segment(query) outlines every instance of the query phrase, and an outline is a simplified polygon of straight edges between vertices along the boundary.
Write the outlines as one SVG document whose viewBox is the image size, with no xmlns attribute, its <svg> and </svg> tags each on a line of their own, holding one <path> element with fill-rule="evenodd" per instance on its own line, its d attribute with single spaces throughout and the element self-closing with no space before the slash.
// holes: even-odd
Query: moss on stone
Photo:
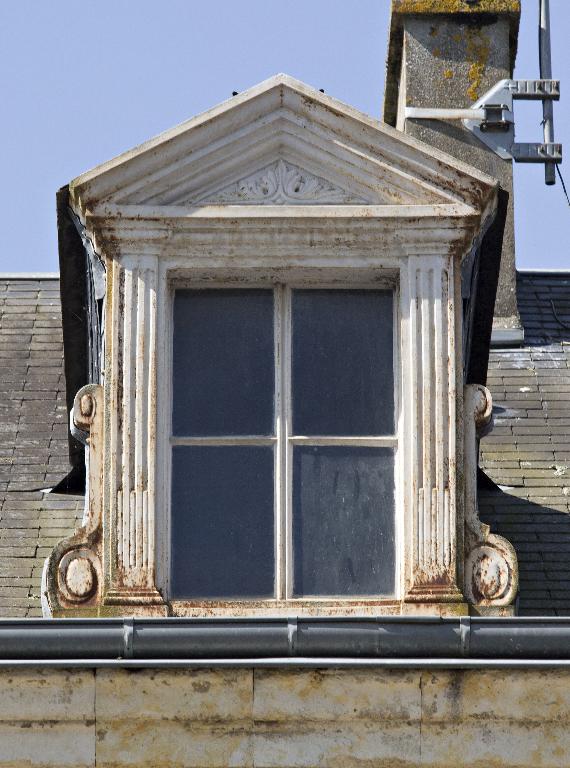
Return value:
<svg viewBox="0 0 570 768">
<path fill-rule="evenodd" d="M 399 14 L 444 14 L 467 13 L 497 13 L 520 14 L 521 10 L 521 0 L 481 0 L 474 4 L 467 3 L 466 0 L 392 0 L 392 12 Z"/>
</svg>

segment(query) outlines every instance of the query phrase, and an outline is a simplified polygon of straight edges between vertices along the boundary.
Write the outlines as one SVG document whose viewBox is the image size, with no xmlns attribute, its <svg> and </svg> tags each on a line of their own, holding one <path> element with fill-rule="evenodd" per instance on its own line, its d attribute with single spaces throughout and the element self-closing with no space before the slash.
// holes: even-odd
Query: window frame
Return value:
<svg viewBox="0 0 570 768">
<path fill-rule="evenodd" d="M 157 585 L 169 604 L 174 615 L 201 616 L 206 613 L 211 616 L 316 614 L 331 615 L 365 611 L 373 605 L 396 610 L 401 601 L 403 572 L 404 526 L 402 462 L 401 362 L 401 311 L 399 270 L 382 266 L 354 268 L 350 267 L 319 269 L 286 267 L 276 270 L 243 270 L 198 269 L 172 272 L 166 264 L 161 282 L 163 287 L 162 304 L 163 354 L 161 369 L 165 372 L 162 385 L 157 389 L 158 431 L 159 438 L 157 534 Z M 275 292 L 274 318 L 275 358 L 276 385 L 276 410 L 280 406 L 280 415 L 291 417 L 290 395 L 291 343 L 291 294 L 294 289 L 365 290 L 388 290 L 392 292 L 393 330 L 393 371 L 394 435 L 347 437 L 311 437 L 288 435 L 284 441 L 282 418 L 275 418 L 275 438 L 257 437 L 250 444 L 275 445 L 274 512 L 276 524 L 275 547 L 275 574 L 276 596 L 271 598 L 173 599 L 170 592 L 172 446 L 178 444 L 223 444 L 225 438 L 193 438 L 181 441 L 172 434 L 173 313 L 175 291 L 182 289 L 274 289 L 279 285 L 283 287 Z M 394 528 L 395 566 L 394 593 L 360 596 L 311 596 L 293 597 L 292 520 L 292 457 L 294 444 L 346 445 L 350 444 L 392 448 L 394 452 Z M 284 330 L 284 321 L 290 331 Z"/>
</svg>

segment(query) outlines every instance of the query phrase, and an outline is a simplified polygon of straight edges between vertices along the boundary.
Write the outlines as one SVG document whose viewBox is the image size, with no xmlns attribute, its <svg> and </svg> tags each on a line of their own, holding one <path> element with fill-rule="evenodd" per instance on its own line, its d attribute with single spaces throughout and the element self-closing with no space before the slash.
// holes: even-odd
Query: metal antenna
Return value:
<svg viewBox="0 0 570 768">
<path fill-rule="evenodd" d="M 539 0 L 540 15 L 539 36 L 540 80 L 504 79 L 500 81 L 468 108 L 445 108 L 405 107 L 404 113 L 405 119 L 428 120 L 460 120 L 467 129 L 502 159 L 525 163 L 543 163 L 545 167 L 545 181 L 548 186 L 556 183 L 557 164 L 562 163 L 562 145 L 554 142 L 553 101 L 560 99 L 560 81 L 552 79 L 549 0 Z M 513 103 L 517 100 L 528 100 L 541 101 L 543 105 L 543 143 L 520 143 L 515 141 L 515 120 Z M 479 0 L 465 0 L 474 5 Z"/>
<path fill-rule="evenodd" d="M 539 0 L 539 48 L 540 70 L 540 79 L 552 80 L 550 21 L 549 0 Z M 549 144 L 554 142 L 554 128 L 553 101 L 550 99 L 543 99 L 543 119 L 544 143 Z M 545 162 L 545 183 L 553 186 L 556 182 L 556 173 L 555 164 L 551 162 Z"/>
</svg>

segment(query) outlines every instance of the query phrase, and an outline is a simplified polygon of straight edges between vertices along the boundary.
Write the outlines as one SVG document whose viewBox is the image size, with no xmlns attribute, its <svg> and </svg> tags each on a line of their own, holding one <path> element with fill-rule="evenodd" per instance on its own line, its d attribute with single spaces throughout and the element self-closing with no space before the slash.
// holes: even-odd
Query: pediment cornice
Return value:
<svg viewBox="0 0 570 768">
<path fill-rule="evenodd" d="M 74 180 L 70 185 L 70 200 L 79 217 L 110 206 L 195 207 L 208 205 L 247 206 L 307 205 L 433 206 L 440 212 L 449 205 L 459 205 L 484 219 L 495 204 L 496 182 L 480 172 L 381 123 L 289 77 L 279 75 Z"/>
</svg>

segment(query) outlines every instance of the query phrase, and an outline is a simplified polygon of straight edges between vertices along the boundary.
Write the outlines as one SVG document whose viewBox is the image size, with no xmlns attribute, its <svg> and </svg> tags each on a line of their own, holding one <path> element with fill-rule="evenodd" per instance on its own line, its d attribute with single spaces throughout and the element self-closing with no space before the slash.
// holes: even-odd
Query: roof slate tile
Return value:
<svg viewBox="0 0 570 768">
<path fill-rule="evenodd" d="M 54 279 L 8 280 L 0 278 L 0 448 L 0 617 L 31 617 L 41 615 L 40 576 L 46 554 L 56 541 L 73 532 L 83 513 L 83 498 L 45 494 L 37 490 L 54 485 L 68 472 L 67 424 L 63 370 L 63 351 L 58 281 Z"/>
<path fill-rule="evenodd" d="M 493 396 L 496 428 L 481 442 L 481 467 L 500 488 L 480 490 L 479 502 L 481 517 L 497 533 L 504 535 L 513 543 L 519 557 L 520 585 L 517 607 L 519 615 L 570 615 L 570 597 L 564 600 L 564 583 L 570 580 L 570 331 L 557 320 L 553 311 L 552 299 L 559 319 L 570 324 L 570 279 L 567 274 L 519 273 L 517 283 L 520 315 L 525 331 L 525 344 L 519 349 L 496 349 L 491 351 L 487 384 Z M 505 440 L 508 430 L 512 430 L 512 441 Z"/>
</svg>

